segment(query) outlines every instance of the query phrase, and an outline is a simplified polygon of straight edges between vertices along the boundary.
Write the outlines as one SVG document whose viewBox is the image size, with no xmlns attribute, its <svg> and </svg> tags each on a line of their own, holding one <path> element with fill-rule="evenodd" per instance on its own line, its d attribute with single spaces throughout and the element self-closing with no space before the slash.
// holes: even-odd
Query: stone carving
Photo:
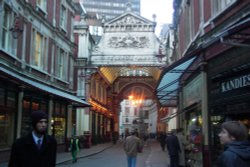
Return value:
<svg viewBox="0 0 250 167">
<path fill-rule="evenodd" d="M 136 18 L 129 15 L 127 16 L 126 16 L 120 20 L 115 23 L 118 25 L 127 25 L 130 24 L 128 25 L 135 24 L 142 24 L 144 23 L 140 20 L 136 19 Z"/>
<path fill-rule="evenodd" d="M 97 44 L 95 47 L 94 45 L 92 52 L 95 53 L 100 53 L 100 48 Z"/>
<path fill-rule="evenodd" d="M 109 40 L 109 41 L 108 45 L 112 48 L 144 48 L 149 46 L 149 40 L 148 38 L 144 36 L 138 37 L 134 37 L 130 35 L 128 35 L 124 37 L 111 37 Z"/>
</svg>

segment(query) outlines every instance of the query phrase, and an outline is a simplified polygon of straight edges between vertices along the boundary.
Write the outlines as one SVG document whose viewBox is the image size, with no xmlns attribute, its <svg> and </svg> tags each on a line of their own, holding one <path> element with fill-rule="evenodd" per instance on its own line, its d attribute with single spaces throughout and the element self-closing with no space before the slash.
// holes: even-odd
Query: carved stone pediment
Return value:
<svg viewBox="0 0 250 167">
<path fill-rule="evenodd" d="M 108 22 L 105 23 L 105 26 L 116 25 L 155 25 L 155 23 L 143 17 L 141 17 L 141 16 L 131 12 L 127 12 L 113 19 Z"/>
<path fill-rule="evenodd" d="M 111 48 L 144 48 L 149 46 L 149 41 L 148 37 L 144 36 L 132 36 L 129 34 L 123 37 L 119 36 L 121 37 L 115 36 L 116 37 L 111 37 L 108 42 L 108 46 Z"/>
<path fill-rule="evenodd" d="M 150 31 L 150 32 L 154 31 L 155 25 L 156 25 L 155 22 L 153 22 L 133 13 L 129 12 L 128 12 L 104 24 L 104 31 L 107 32 L 125 32 L 129 31 L 144 32 Z"/>
<path fill-rule="evenodd" d="M 137 24 L 135 25 L 141 24 L 139 25 L 147 24 L 149 23 L 146 23 L 146 22 L 137 18 L 132 15 L 127 15 L 121 18 L 119 19 L 121 20 L 117 20 L 110 24 L 111 25 L 133 25 Z"/>
</svg>

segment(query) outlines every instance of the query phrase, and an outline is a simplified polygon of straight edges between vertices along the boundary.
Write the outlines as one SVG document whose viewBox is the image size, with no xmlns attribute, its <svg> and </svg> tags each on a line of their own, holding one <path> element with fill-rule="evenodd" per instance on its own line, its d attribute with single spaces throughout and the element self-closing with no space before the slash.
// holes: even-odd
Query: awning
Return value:
<svg viewBox="0 0 250 167">
<path fill-rule="evenodd" d="M 167 122 L 173 118 L 174 118 L 179 115 L 182 114 L 186 113 L 187 112 L 192 111 L 196 109 L 201 105 L 201 102 L 197 102 L 193 104 L 188 107 L 181 110 L 173 113 L 166 116 L 161 119 L 162 122 Z"/>
<path fill-rule="evenodd" d="M 181 59 L 165 69 L 162 76 L 157 88 L 156 93 L 156 95 L 162 107 L 163 106 L 169 106 L 175 107 L 177 106 L 178 94 L 179 85 L 180 79 L 183 74 L 184 73 L 188 72 L 192 72 L 191 70 L 187 70 L 189 66 L 193 63 L 196 57 L 194 56 L 189 56 L 191 57 Z"/>
<path fill-rule="evenodd" d="M 88 107 L 92 105 L 89 104 L 85 101 L 79 98 L 78 97 L 68 93 L 62 91 L 52 87 L 47 86 L 38 82 L 30 80 L 31 79 L 26 78 L 15 73 L 2 67 L 0 67 L 0 72 L 2 72 L 14 78 L 19 80 L 25 84 L 32 86 L 45 92 L 51 93 L 52 94 L 63 98 L 71 101 L 75 102 L 84 107 Z"/>
</svg>

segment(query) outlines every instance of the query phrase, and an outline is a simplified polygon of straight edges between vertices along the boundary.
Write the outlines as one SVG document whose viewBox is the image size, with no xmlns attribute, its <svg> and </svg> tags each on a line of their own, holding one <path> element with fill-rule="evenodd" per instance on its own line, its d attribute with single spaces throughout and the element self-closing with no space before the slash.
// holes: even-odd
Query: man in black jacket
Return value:
<svg viewBox="0 0 250 167">
<path fill-rule="evenodd" d="M 177 136 L 175 135 L 176 131 L 177 130 L 172 129 L 174 130 L 171 130 L 171 134 L 166 139 L 166 143 L 168 151 L 168 152 L 170 159 L 170 167 L 178 167 L 178 163 L 179 157 L 180 148 Z"/>
<path fill-rule="evenodd" d="M 57 145 L 56 141 L 52 136 L 46 135 L 47 128 L 48 122 L 48 118 L 46 113 L 42 111 L 34 111 L 31 115 L 32 123 L 33 127 L 33 131 L 26 136 L 20 138 L 16 140 L 12 146 L 11 154 L 10 156 L 9 167 L 55 167 L 56 163 L 56 155 Z"/>
</svg>

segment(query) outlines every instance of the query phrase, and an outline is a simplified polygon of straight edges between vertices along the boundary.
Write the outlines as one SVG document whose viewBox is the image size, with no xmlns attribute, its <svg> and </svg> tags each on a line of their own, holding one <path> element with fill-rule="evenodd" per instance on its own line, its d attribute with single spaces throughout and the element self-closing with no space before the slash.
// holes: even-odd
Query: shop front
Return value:
<svg viewBox="0 0 250 167">
<path fill-rule="evenodd" d="M 183 107 L 182 112 L 183 114 L 180 115 L 180 122 L 184 123 L 183 124 L 182 127 L 184 127 L 186 137 L 187 141 L 186 154 L 187 162 L 192 163 L 193 166 L 198 167 L 202 166 L 203 162 L 203 132 L 204 132 L 202 124 L 204 123 L 203 120 L 201 105 L 202 97 L 202 78 L 200 74 L 194 78 L 187 83 L 183 88 L 182 93 L 183 93 L 182 97 L 183 97 L 181 102 Z"/>
<path fill-rule="evenodd" d="M 5 161 L 9 158 L 10 149 L 15 139 L 19 138 L 29 133 L 32 129 L 30 114 L 36 110 L 42 110 L 48 114 L 48 134 L 54 135 L 59 145 L 64 145 L 67 133 L 72 133 L 67 131 L 72 125 L 67 124 L 68 117 L 68 107 L 77 104 L 81 107 L 87 107 L 90 105 L 84 101 L 73 95 L 51 87 L 40 82 L 29 79 L 22 75 L 18 75 L 18 74 L 11 70 L 0 67 L 0 108 L 1 106 L 0 117 L 0 162 Z M 64 150 L 63 148 L 58 150 Z"/>
<path fill-rule="evenodd" d="M 15 112 L 17 108 L 17 104 L 16 106 L 17 100 L 17 95 L 15 86 L 10 83 L 6 84 L 3 84 L 2 80 L 0 78 L 0 109 L 1 107 L 0 114 L 0 150 L 4 150 L 9 148 L 12 144 L 13 140 L 13 135 L 15 118 Z"/>
<path fill-rule="evenodd" d="M 235 120 L 243 122 L 249 129 L 250 125 L 250 66 L 249 59 L 250 61 L 249 49 L 239 48 L 235 48 L 234 52 L 230 51 L 222 55 L 218 58 L 210 61 L 210 63 L 213 68 L 209 68 L 209 83 L 208 81 L 209 89 L 209 95 L 208 93 L 209 101 L 210 120 L 211 130 L 210 138 L 212 157 L 212 163 L 216 160 L 223 149 L 219 141 L 218 132 L 219 134 L 221 123 L 228 120 Z M 218 67 L 217 63 L 225 61 Z"/>
</svg>

